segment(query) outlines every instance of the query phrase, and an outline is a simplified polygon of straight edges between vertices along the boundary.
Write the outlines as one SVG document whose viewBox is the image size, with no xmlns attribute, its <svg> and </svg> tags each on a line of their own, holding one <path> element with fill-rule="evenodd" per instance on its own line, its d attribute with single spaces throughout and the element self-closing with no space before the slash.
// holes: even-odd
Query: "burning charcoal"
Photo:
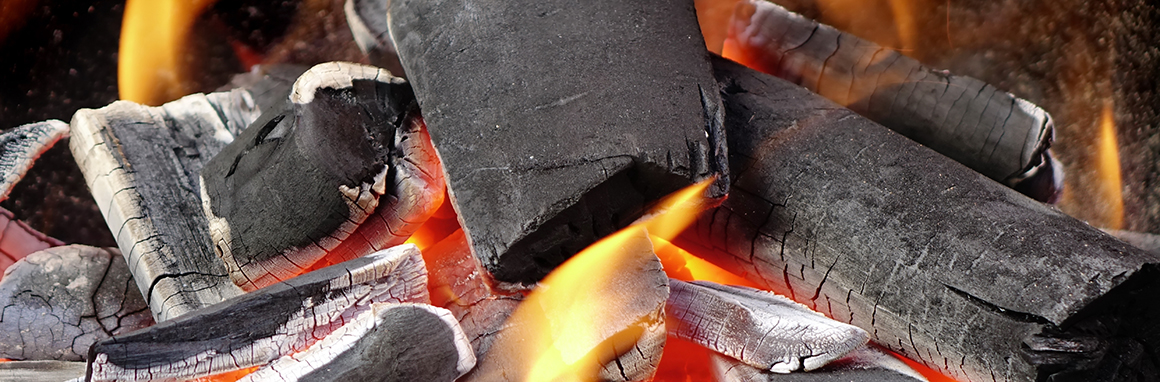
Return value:
<svg viewBox="0 0 1160 382">
<path fill-rule="evenodd" d="M 402 245 L 337 265 L 321 269 L 165 322 L 149 328 L 95 344 L 89 352 L 93 381 L 164 379 L 183 379 L 220 373 L 260 365 L 305 349 L 374 308 L 375 303 L 398 302 L 428 302 L 426 269 L 417 248 L 412 245 Z M 341 330 L 358 331 L 358 327 Z"/>
<path fill-rule="evenodd" d="M 507 319 L 523 299 L 522 291 L 509 292 L 494 290 L 487 279 L 487 274 L 477 258 L 471 255 L 466 236 L 462 230 L 458 230 L 443 240 L 424 251 L 424 256 L 429 265 L 432 296 L 432 304 L 448 309 L 453 314 L 462 327 L 478 358 L 482 358 L 490 348 L 492 343 Z"/>
<path fill-rule="evenodd" d="M 780 373 L 802 370 L 810 371 L 823 366 L 866 344 L 869 336 L 862 329 L 835 321 L 787 298 L 768 292 L 745 287 L 729 286 L 709 282 L 697 281 L 691 283 L 670 279 L 671 292 L 666 307 L 666 318 L 669 334 L 691 341 L 760 369 Z"/>
<path fill-rule="evenodd" d="M 79 361 L 92 343 L 154 324 L 143 299 L 134 284 L 125 262 L 116 249 L 106 249 L 77 245 L 52 248 L 29 255 L 8 269 L 0 284 L 0 358 L 24 360 L 56 360 Z"/>
<path fill-rule="evenodd" d="M 761 370 L 725 356 L 713 353 L 710 357 L 718 382 L 927 382 L 926 378 L 896 358 L 870 346 L 863 346 L 848 355 L 812 372 L 802 373 L 779 374 Z"/>
<path fill-rule="evenodd" d="M 22 179 L 37 157 L 53 146 L 58 140 L 68 137 L 69 131 L 68 125 L 58 120 L 49 120 L 47 121 L 23 125 L 4 132 L 0 137 L 0 200 L 5 199 L 18 181 Z"/>
<path fill-rule="evenodd" d="M 453 381 L 470 370 L 475 364 L 476 358 L 463 331 L 449 311 L 427 304 L 377 304 L 325 338 L 299 353 L 283 356 L 242 379 L 241 382 L 260 381 L 423 381 Z"/>
<path fill-rule="evenodd" d="M 319 260 L 335 263 L 359 257 L 373 251 L 402 243 L 441 204 L 444 193 L 442 175 L 415 105 L 409 85 L 381 69 L 349 63 L 328 63 L 315 66 L 300 76 L 283 104 L 265 111 L 254 124 L 209 162 L 201 172 L 202 199 L 216 253 L 225 263 L 231 279 L 245 290 L 255 290 L 318 267 Z"/>
<path fill-rule="evenodd" d="M 1160 259 L 996 183 L 940 155 L 787 82 L 720 59 L 714 63 L 723 88 L 734 177 L 733 192 L 721 207 L 703 217 L 679 245 L 709 247 L 704 254 L 721 266 L 836 319 L 865 329 L 877 343 L 962 381 L 1027 381 L 1156 380 L 1149 355 L 1160 351 L 1160 274 Z M 1067 343 L 1093 343 L 1097 346 L 1071 346 Z"/>
<path fill-rule="evenodd" d="M 668 281 L 645 230 L 634 228 L 616 233 L 578 254 L 544 279 L 511 316 L 475 369 L 465 377 L 464 381 L 501 381 L 554 380 L 564 377 L 575 377 L 582 380 L 621 381 L 642 381 L 650 379 L 656 371 L 665 342 L 664 305 L 669 293 Z"/>
<path fill-rule="evenodd" d="M 478 7 L 451 0 L 395 0 L 386 3 L 390 34 L 428 123 L 448 177 L 448 188 L 474 253 L 499 281 L 534 282 L 590 243 L 632 222 L 649 202 L 689 184 L 717 175 L 720 182 L 710 190 L 711 196 L 724 196 L 728 182 L 717 85 L 713 79 L 692 3 L 667 1 L 629 2 L 618 0 L 550 2 L 524 0 L 498 2 Z"/>
<path fill-rule="evenodd" d="M 1062 190 L 1062 168 L 1051 156 L 1048 150 L 1054 133 L 1051 117 L 1037 106 L 974 78 L 953 75 L 947 72 L 931 69 L 891 48 L 883 47 L 790 12 L 778 5 L 762 0 L 743 0 L 738 3 L 726 44 L 726 55 L 734 55 L 742 62 L 810 89 L 928 147 L 1041 201 L 1054 201 Z"/>
<path fill-rule="evenodd" d="M 0 362 L 0 380 L 8 382 L 30 382 L 63 381 L 77 379 L 84 379 L 86 364 L 82 362 L 48 361 L 13 361 L 11 362 Z"/>
<path fill-rule="evenodd" d="M 241 290 L 232 284 L 208 241 L 209 233 L 198 196 L 197 173 L 207 161 L 233 139 L 232 133 L 256 118 L 255 104 L 245 90 L 239 89 L 226 93 L 194 94 L 158 107 L 147 107 L 129 102 L 117 102 L 98 110 L 82 109 L 76 113 L 71 123 L 70 147 L 93 195 L 129 264 L 130 268 L 156 319 L 163 321 L 240 294 Z M 224 121 L 221 116 L 233 116 Z"/>
</svg>

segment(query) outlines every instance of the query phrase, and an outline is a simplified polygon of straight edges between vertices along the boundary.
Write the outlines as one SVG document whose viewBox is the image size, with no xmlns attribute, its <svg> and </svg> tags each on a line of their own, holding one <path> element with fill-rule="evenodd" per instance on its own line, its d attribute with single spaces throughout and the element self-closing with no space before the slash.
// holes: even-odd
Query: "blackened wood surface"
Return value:
<svg viewBox="0 0 1160 382">
<path fill-rule="evenodd" d="M 690 183 L 716 174 L 724 175 L 724 138 L 719 128 L 719 99 L 691 1 L 542 1 L 410 0 L 388 3 L 390 33 L 415 91 L 447 174 L 451 196 L 476 256 L 502 281 L 535 281 L 583 247 L 632 221 L 646 203 Z M 725 177 L 711 192 L 716 197 L 724 194 Z"/>
<path fill-rule="evenodd" d="M 1021 195 L 830 102 L 783 81 L 722 60 L 715 63 L 724 94 L 735 185 L 725 205 L 701 219 L 692 231 L 699 241 L 718 250 L 713 261 L 830 316 L 868 330 L 873 341 L 964 381 L 1033 381 L 1053 376 L 1059 380 L 1145 380 L 1156 374 L 1157 327 L 1160 317 L 1156 303 L 1158 258 L 1115 239 L 1053 209 Z"/>
<path fill-rule="evenodd" d="M 191 95 L 158 107 L 147 107 L 126 101 L 116 102 L 99 110 L 85 109 L 77 112 L 71 123 L 70 148 L 103 215 L 125 257 L 141 291 L 158 321 L 163 321 L 240 294 L 241 290 L 232 284 L 211 246 L 207 222 L 203 214 L 199 195 L 198 172 L 209 159 L 233 139 L 233 133 L 239 131 L 257 117 L 258 110 L 249 94 L 243 88 L 229 92 Z M 222 116 L 239 116 L 226 120 Z"/>
<path fill-rule="evenodd" d="M 426 270 L 418 249 L 412 245 L 401 245 L 340 264 L 318 270 L 255 292 L 245 294 L 166 322 L 94 344 L 87 354 L 93 381 L 175 379 L 182 380 L 261 365 L 309 347 L 362 314 L 373 309 L 375 303 L 410 302 L 429 302 Z"/>
<path fill-rule="evenodd" d="M 67 123 L 57 120 L 50 120 L 41 122 L 23 125 L 7 131 L 0 136 L 0 200 L 6 199 L 9 193 L 16 184 L 32 166 L 35 159 L 50 148 L 59 140 L 68 136 L 69 130 Z"/>
</svg>

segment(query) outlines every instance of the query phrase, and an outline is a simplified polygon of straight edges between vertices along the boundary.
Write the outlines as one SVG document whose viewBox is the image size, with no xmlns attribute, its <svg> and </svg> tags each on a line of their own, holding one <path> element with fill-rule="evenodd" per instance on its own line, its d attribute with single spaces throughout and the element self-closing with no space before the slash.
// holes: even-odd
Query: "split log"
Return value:
<svg viewBox="0 0 1160 382">
<path fill-rule="evenodd" d="M 1132 247 L 1058 211 L 1027 198 L 845 109 L 784 81 L 723 60 L 715 62 L 725 101 L 734 182 L 730 198 L 719 208 L 704 216 L 679 244 L 710 247 L 705 253 L 721 266 L 836 319 L 866 329 L 875 342 L 962 381 L 1108 381 L 1156 379 L 1157 365 L 1150 355 L 1160 351 L 1160 307 L 1153 297 L 1160 293 L 1159 258 Z"/>
<path fill-rule="evenodd" d="M 472 256 L 466 237 L 462 230 L 458 230 L 443 240 L 424 251 L 424 258 L 428 265 L 433 305 L 442 307 L 450 311 L 462 327 L 478 358 L 482 359 L 491 347 L 492 343 L 508 318 L 521 302 L 527 290 L 499 290 L 491 287 L 489 276 L 478 259 Z"/>
<path fill-rule="evenodd" d="M 23 360 L 53 360 L 80 361 L 93 343 L 152 325 L 153 320 L 124 260 L 116 249 L 106 249 L 77 245 L 52 248 L 29 255 L 9 268 L 0 284 L 0 358 Z"/>
<path fill-rule="evenodd" d="M 194 94 L 158 107 L 147 107 L 129 102 L 119 101 L 100 109 L 82 109 L 75 114 L 71 124 L 70 148 L 100 209 L 157 321 L 164 321 L 241 294 L 241 290 L 230 282 L 225 269 L 215 255 L 209 241 L 209 230 L 198 195 L 198 172 L 210 158 L 233 139 L 233 131 L 239 131 L 256 117 L 258 112 L 250 95 L 243 88 L 224 93 Z M 221 116 L 238 116 L 227 120 Z"/>
<path fill-rule="evenodd" d="M 418 249 L 412 245 L 402 245 L 337 265 L 321 269 L 159 324 L 149 328 L 96 343 L 88 352 L 92 381 L 123 381 L 161 379 L 187 379 L 262 365 L 279 358 L 306 349 L 373 308 L 375 303 L 402 302 L 428 302 L 426 270 Z"/>
<path fill-rule="evenodd" d="M 417 381 L 452 382 L 475 366 L 476 358 L 464 332 L 449 311 L 428 305 L 387 303 L 374 305 L 372 309 L 364 312 L 355 319 L 303 351 L 282 357 L 246 376 L 241 382 L 276 381 L 343 381 Z"/>
<path fill-rule="evenodd" d="M 767 372 L 719 354 L 711 354 L 710 358 L 718 382 L 927 382 L 927 379 L 900 360 L 871 346 L 863 346 L 848 355 L 812 372 L 781 374 Z"/>
<path fill-rule="evenodd" d="M 617 381 L 646 381 L 655 374 L 665 342 L 664 305 L 669 293 L 668 281 L 644 228 L 616 233 L 617 240 L 602 248 L 608 251 L 596 254 L 597 260 L 587 259 L 577 263 L 583 256 L 594 254 L 587 251 L 578 255 L 547 278 L 520 306 L 507 321 L 475 369 L 464 377 L 464 381 L 503 381 L 554 380 L 552 372 L 558 372 L 564 377 L 586 380 Z M 575 272 L 568 277 L 558 273 L 567 270 Z M 596 244 L 609 243 L 609 238 Z"/>
<path fill-rule="evenodd" d="M 34 382 L 57 381 L 66 381 L 84 378 L 86 365 L 84 362 L 51 361 L 12 361 L 10 362 L 0 362 L 0 380 L 8 382 Z"/>
<path fill-rule="evenodd" d="M 832 320 L 796 302 L 769 292 L 743 287 L 729 286 L 703 281 L 685 282 L 671 278 L 669 282 L 671 291 L 666 307 L 666 321 L 669 334 L 693 342 L 762 370 L 778 373 L 787 373 L 800 370 L 808 371 L 818 369 L 866 344 L 869 338 L 865 331 L 857 327 Z"/>
<path fill-rule="evenodd" d="M 725 52 L 750 66 L 798 84 L 945 155 L 997 181 L 1003 182 L 1038 200 L 1054 202 L 1062 191 L 1062 166 L 1052 158 L 1048 149 L 1055 133 L 1051 117 L 1037 106 L 976 79 L 929 68 L 891 48 L 883 47 L 803 17 L 765 0 L 743 0 L 737 4 L 725 45 Z"/>
<path fill-rule="evenodd" d="M 534 282 L 587 245 L 631 223 L 649 202 L 696 181 L 718 175 L 720 182 L 708 193 L 722 197 L 728 184 L 719 98 L 691 2 L 653 1 L 646 3 L 615 0 L 551 2 L 507 1 L 478 6 L 455 0 L 397 0 L 386 3 L 390 34 L 428 123 L 448 179 L 451 198 L 471 244 L 472 251 L 499 281 Z"/>
<path fill-rule="evenodd" d="M 258 120 L 206 164 L 200 175 L 201 198 L 216 254 L 222 259 L 233 282 L 248 291 L 264 287 L 319 267 L 347 260 L 402 243 L 441 205 L 445 187 L 436 157 L 427 137 L 409 85 L 381 69 L 350 63 L 323 63 L 308 70 L 299 77 L 281 103 L 266 110 Z"/>
<path fill-rule="evenodd" d="M 9 193 L 16 184 L 32 166 L 36 159 L 62 138 L 67 138 L 69 134 L 69 126 L 58 120 L 49 120 L 42 122 L 23 125 L 4 132 L 0 137 L 0 200 L 6 199 Z"/>
</svg>

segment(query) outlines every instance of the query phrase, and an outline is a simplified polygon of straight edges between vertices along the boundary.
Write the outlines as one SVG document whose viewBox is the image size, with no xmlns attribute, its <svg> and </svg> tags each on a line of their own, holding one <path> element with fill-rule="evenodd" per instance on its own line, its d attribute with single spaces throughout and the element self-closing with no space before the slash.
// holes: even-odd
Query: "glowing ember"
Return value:
<svg viewBox="0 0 1160 382">
<path fill-rule="evenodd" d="M 186 46 L 185 42 L 195 19 L 216 0 L 130 0 L 126 3 L 119 50 L 118 85 L 121 99 L 154 106 L 173 100 L 192 92 L 186 88 L 185 75 L 181 61 L 182 51 Z"/>
<path fill-rule="evenodd" d="M 1097 223 L 1105 228 L 1116 229 L 1121 229 L 1124 221 L 1124 207 L 1122 191 L 1122 177 L 1119 154 L 1119 146 L 1117 141 L 1114 117 L 1114 108 L 1112 102 L 1108 99 L 1103 108 L 1100 123 L 1100 132 L 1098 146 L 1098 178 L 1100 182 L 1100 195 L 1104 204 L 1102 221 Z"/>
</svg>

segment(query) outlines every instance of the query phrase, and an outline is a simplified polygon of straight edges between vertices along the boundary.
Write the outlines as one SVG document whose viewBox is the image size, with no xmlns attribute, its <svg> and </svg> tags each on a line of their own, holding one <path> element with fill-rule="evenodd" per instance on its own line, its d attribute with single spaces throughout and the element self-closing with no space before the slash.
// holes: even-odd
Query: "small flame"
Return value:
<svg viewBox="0 0 1160 382">
<path fill-rule="evenodd" d="M 1103 108 L 1100 123 L 1100 133 L 1098 147 L 1098 176 L 1100 183 L 1100 193 L 1104 206 L 1103 224 L 1104 228 L 1121 229 L 1124 221 L 1124 208 L 1122 190 L 1122 176 L 1119 155 L 1119 149 L 1116 134 L 1113 103 L 1108 99 Z"/>
<path fill-rule="evenodd" d="M 626 330 L 610 337 L 601 332 L 607 330 L 610 307 L 623 306 L 637 297 L 633 294 L 616 295 L 593 292 L 593 286 L 610 285 L 616 281 L 625 265 L 633 262 L 632 255 L 640 255 L 638 240 L 646 231 L 669 240 L 682 231 L 705 206 L 701 196 L 714 179 L 708 179 L 679 191 L 663 199 L 652 211 L 634 224 L 601 240 L 575 255 L 542 280 L 537 287 L 513 313 L 508 322 L 526 323 L 528 334 L 521 353 L 538 357 L 531 361 L 526 381 L 572 381 L 593 380 L 600 365 L 595 348 L 609 345 L 617 349 L 631 348 L 641 335 L 641 331 Z"/>
<path fill-rule="evenodd" d="M 128 0 L 125 7 L 119 52 L 118 83 L 121 99 L 156 106 L 183 96 L 191 92 L 184 81 L 185 75 L 181 60 L 187 37 L 194 22 L 204 9 L 213 4 L 215 0 Z"/>
<path fill-rule="evenodd" d="M 895 27 L 900 50 L 907 52 L 913 51 L 916 46 L 917 22 L 915 12 L 915 5 L 912 0 L 889 0 L 889 6 L 893 14 Z"/>
</svg>

